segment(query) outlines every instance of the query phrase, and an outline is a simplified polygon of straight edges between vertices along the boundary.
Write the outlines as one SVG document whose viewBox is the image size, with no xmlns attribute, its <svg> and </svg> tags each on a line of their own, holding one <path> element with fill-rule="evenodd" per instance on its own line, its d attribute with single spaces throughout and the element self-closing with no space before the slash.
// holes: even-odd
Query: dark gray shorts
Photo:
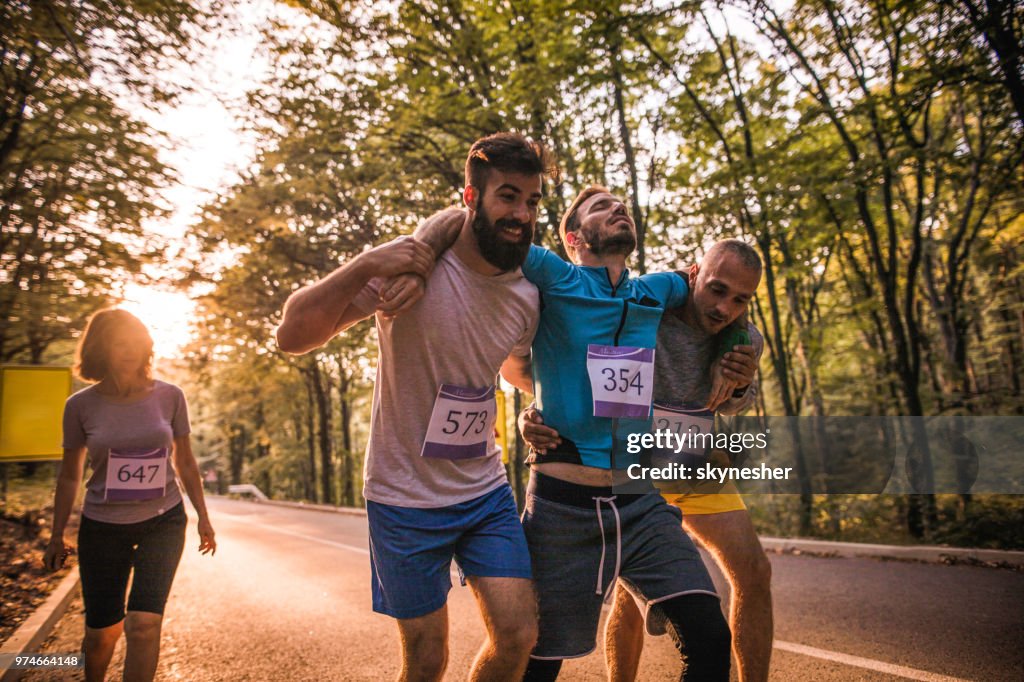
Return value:
<svg viewBox="0 0 1024 682">
<path fill-rule="evenodd" d="M 581 486 L 533 473 L 527 493 L 523 524 L 530 550 L 539 604 L 539 638 L 531 657 L 543 659 L 561 659 L 585 656 L 594 650 L 603 600 L 612 594 L 616 576 L 622 579 L 633 592 L 643 596 L 649 605 L 685 594 L 702 593 L 716 595 L 714 585 L 690 537 L 681 529 L 681 512 L 656 493 L 640 495 L 611 495 L 611 489 Z"/>
</svg>

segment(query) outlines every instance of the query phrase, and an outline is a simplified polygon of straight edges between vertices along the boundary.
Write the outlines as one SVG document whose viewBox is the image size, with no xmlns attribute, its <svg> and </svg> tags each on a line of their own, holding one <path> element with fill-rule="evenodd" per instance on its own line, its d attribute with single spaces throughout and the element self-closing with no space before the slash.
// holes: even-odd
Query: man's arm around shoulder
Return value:
<svg viewBox="0 0 1024 682">
<path fill-rule="evenodd" d="M 285 304 L 282 321 L 276 332 L 277 343 L 283 351 L 293 354 L 302 354 L 324 345 L 339 332 L 373 313 L 351 304 L 357 295 L 373 277 L 387 277 L 408 272 L 427 278 L 434 261 L 430 246 L 410 237 L 403 237 L 362 253 L 315 284 L 304 287 L 293 293 Z"/>
<path fill-rule="evenodd" d="M 434 214 L 420 224 L 416 229 L 413 236 L 431 248 L 435 257 L 440 257 L 442 253 L 453 245 L 457 239 L 466 221 L 472 219 L 468 210 L 451 206 Z"/>
</svg>

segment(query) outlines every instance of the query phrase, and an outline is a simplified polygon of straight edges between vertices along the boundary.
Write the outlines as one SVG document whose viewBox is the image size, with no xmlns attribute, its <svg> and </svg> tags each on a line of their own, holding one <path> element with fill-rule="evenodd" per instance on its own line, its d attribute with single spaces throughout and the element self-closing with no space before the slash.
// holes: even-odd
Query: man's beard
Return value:
<svg viewBox="0 0 1024 682">
<path fill-rule="evenodd" d="M 595 228 L 590 235 L 584 232 L 583 236 L 592 254 L 596 256 L 615 255 L 623 255 L 627 256 L 633 253 L 637 246 L 636 237 L 632 230 L 624 229 L 602 239 Z"/>
<path fill-rule="evenodd" d="M 525 261 L 532 241 L 533 231 L 529 223 L 524 223 L 511 219 L 503 219 L 493 222 L 485 215 L 480 206 L 476 212 L 472 225 L 472 228 L 476 237 L 480 253 L 487 262 L 503 271 L 510 271 L 521 266 Z M 505 227 L 522 229 L 522 235 L 518 242 L 509 242 L 499 235 L 499 231 Z"/>
</svg>

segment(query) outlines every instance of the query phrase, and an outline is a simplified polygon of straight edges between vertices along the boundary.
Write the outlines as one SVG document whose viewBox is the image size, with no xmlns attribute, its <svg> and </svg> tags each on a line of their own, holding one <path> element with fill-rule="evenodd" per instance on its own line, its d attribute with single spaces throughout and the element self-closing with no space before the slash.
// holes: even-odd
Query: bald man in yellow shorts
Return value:
<svg viewBox="0 0 1024 682">
<path fill-rule="evenodd" d="M 726 240 L 716 243 L 689 273 L 691 294 L 682 307 L 666 312 L 662 319 L 655 356 L 655 411 L 654 428 L 658 428 L 658 404 L 711 406 L 718 414 L 740 414 L 753 404 L 757 391 L 755 375 L 764 340 L 752 326 L 747 325 L 752 344 L 736 346 L 720 358 L 721 374 L 732 382 L 712 384 L 711 364 L 720 354 L 718 334 L 742 318 L 761 278 L 761 262 L 755 250 L 739 240 Z M 668 502 L 682 509 L 684 529 L 712 554 L 731 584 L 729 623 L 732 631 L 734 653 L 741 682 L 763 682 L 767 680 L 772 644 L 771 566 L 761 546 L 744 503 L 732 481 L 721 485 L 713 482 L 686 494 L 663 494 Z M 635 680 L 643 645 L 645 621 L 650 634 L 664 633 L 655 605 L 648 603 L 642 615 L 633 596 L 620 581 L 612 614 L 608 618 L 605 639 L 609 679 L 615 682 Z M 519 422 L 525 440 L 540 451 L 557 443 L 558 434 L 544 425 L 537 411 L 525 410 Z M 714 465 L 728 465 L 726 452 L 712 451 L 711 460 Z"/>
</svg>

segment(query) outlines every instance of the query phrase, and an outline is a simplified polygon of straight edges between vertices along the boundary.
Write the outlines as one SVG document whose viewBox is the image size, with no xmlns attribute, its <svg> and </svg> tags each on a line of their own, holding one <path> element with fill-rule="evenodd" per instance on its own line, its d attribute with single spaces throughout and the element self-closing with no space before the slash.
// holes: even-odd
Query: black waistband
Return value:
<svg viewBox="0 0 1024 682">
<path fill-rule="evenodd" d="M 588 486 L 574 483 L 543 474 L 532 470 L 526 492 L 549 501 L 570 506 L 591 509 L 595 509 L 595 497 L 614 498 L 616 507 L 624 507 L 650 494 L 658 493 L 648 482 L 641 491 L 624 493 L 621 486 Z"/>
</svg>

